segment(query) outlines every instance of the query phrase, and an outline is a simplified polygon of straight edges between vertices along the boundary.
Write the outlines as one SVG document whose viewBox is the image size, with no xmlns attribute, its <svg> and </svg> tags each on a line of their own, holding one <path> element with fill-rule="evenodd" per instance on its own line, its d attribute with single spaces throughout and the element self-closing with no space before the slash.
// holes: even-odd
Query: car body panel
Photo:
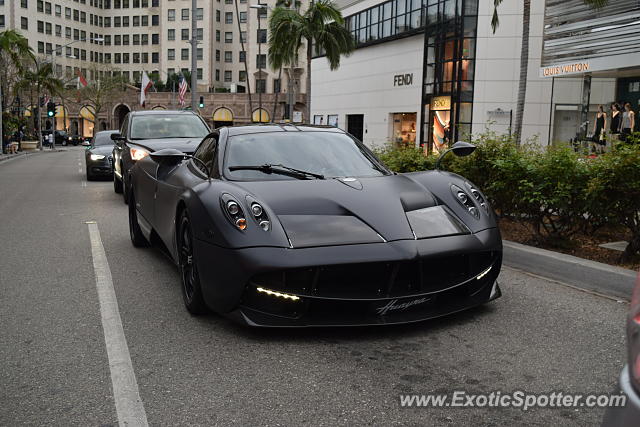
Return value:
<svg viewBox="0 0 640 427">
<path fill-rule="evenodd" d="M 132 185 L 138 210 L 177 264 L 176 221 L 182 208 L 188 210 L 194 238 L 194 254 L 206 304 L 215 311 L 253 325 L 278 326 L 304 326 L 397 323 L 420 320 L 464 309 L 496 298 L 501 293 L 496 284 L 502 261 L 502 242 L 494 214 L 489 210 L 475 219 L 455 197 L 451 186 L 464 187 L 471 184 L 458 175 L 437 171 L 367 177 L 332 178 L 323 180 L 230 181 L 224 177 L 222 161 L 229 135 L 248 133 L 309 131 L 343 132 L 334 128 L 279 126 L 224 127 L 214 136 L 217 140 L 217 159 L 208 177 L 193 160 L 165 164 L 148 156 L 137 162 L 131 171 Z M 256 308 L 257 280 L 266 280 L 272 289 L 288 289 L 282 283 L 270 276 L 296 277 L 312 271 L 317 283 L 327 287 L 289 289 L 305 301 L 308 309 L 293 316 L 268 313 Z M 458 232 L 418 239 L 413 231 L 407 212 L 421 212 L 426 209 L 440 209 L 460 227 Z M 238 202 L 246 215 L 248 226 L 243 232 L 233 225 L 221 202 L 230 198 Z M 272 225 L 266 233 L 248 213 L 253 200 L 261 204 Z M 342 307 L 334 320 L 320 313 L 330 313 L 331 300 Z M 384 309 L 390 303 L 394 313 L 375 314 Z M 364 264 L 371 272 L 380 271 L 379 278 L 361 269 Z M 440 269 L 446 270 L 446 279 Z"/>
</svg>

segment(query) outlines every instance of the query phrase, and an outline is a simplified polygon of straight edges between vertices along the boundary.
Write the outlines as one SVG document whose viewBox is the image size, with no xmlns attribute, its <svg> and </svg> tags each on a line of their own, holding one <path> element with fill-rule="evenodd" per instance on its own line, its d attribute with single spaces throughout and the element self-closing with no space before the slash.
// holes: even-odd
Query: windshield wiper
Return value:
<svg viewBox="0 0 640 427">
<path fill-rule="evenodd" d="M 265 164 L 261 165 L 243 165 L 231 166 L 227 169 L 231 171 L 244 170 L 256 170 L 268 174 L 274 173 L 277 174 L 284 175 L 300 179 L 307 179 L 312 178 L 321 179 L 325 179 L 324 175 L 314 173 L 293 168 L 278 164 Z"/>
</svg>

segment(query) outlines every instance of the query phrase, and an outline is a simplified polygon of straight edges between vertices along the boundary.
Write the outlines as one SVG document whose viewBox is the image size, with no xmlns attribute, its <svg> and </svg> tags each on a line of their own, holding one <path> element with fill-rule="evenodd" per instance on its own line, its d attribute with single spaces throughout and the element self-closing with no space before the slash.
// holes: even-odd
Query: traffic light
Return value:
<svg viewBox="0 0 640 427">
<path fill-rule="evenodd" d="M 204 97 L 202 96 L 200 96 L 199 101 L 199 108 L 204 108 Z"/>
<path fill-rule="evenodd" d="M 47 116 L 50 117 L 54 117 L 55 115 L 56 104 L 52 101 L 49 101 L 47 104 Z"/>
</svg>

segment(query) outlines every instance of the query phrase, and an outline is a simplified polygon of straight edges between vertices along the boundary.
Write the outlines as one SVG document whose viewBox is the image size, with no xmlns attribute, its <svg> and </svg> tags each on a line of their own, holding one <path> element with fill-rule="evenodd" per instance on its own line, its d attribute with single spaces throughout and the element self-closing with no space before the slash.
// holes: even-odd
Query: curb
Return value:
<svg viewBox="0 0 640 427">
<path fill-rule="evenodd" d="M 26 157 L 28 153 L 24 152 L 23 153 L 19 153 L 14 155 L 3 157 L 0 158 L 0 163 L 7 162 L 15 159 L 18 158 Z"/>
<path fill-rule="evenodd" d="M 505 265 L 523 270 L 538 275 L 559 281 L 573 286 L 626 300 L 630 300 L 637 276 L 635 271 L 573 256 L 503 240 L 503 261 Z"/>
</svg>

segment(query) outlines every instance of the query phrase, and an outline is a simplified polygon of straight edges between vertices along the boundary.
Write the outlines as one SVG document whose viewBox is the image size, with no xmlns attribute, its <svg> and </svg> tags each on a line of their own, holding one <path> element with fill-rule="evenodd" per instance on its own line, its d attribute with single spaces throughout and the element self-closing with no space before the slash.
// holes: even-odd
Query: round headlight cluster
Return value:
<svg viewBox="0 0 640 427">
<path fill-rule="evenodd" d="M 458 201 L 474 218 L 479 219 L 480 217 L 480 213 L 478 209 L 473 201 L 463 189 L 455 185 L 452 185 L 451 188 L 453 194 Z"/>
<path fill-rule="evenodd" d="M 227 204 L 227 211 L 232 215 L 236 215 L 240 212 L 240 208 L 237 202 L 233 201 L 229 201 Z"/>
<path fill-rule="evenodd" d="M 234 198 L 228 194 L 223 194 L 221 197 L 221 204 L 226 215 L 231 222 L 238 230 L 242 231 L 246 230 L 249 225 L 249 222 L 243 211 L 242 205 Z M 249 209 L 249 216 L 253 218 L 257 226 L 264 231 L 269 231 L 271 227 L 270 221 L 268 216 L 262 205 L 249 196 L 246 197 L 246 205 Z"/>
<path fill-rule="evenodd" d="M 265 210 L 262 205 L 249 196 L 247 196 L 247 203 L 249 206 L 254 219 L 260 228 L 265 232 L 270 230 L 271 226 L 268 216 Z"/>
<path fill-rule="evenodd" d="M 471 186 L 467 184 L 469 188 L 472 195 L 476 200 L 479 203 L 480 207 L 488 213 L 489 211 L 488 205 L 485 199 L 482 194 L 478 190 Z"/>
</svg>

